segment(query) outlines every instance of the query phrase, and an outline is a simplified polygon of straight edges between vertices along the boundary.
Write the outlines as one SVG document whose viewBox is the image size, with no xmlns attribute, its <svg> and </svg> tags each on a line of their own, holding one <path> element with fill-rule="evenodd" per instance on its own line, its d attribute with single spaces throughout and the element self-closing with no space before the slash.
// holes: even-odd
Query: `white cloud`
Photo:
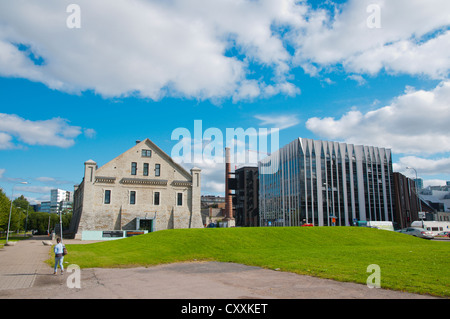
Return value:
<svg viewBox="0 0 450 319">
<path fill-rule="evenodd" d="M 0 180 L 3 176 L 3 174 L 4 174 L 6 170 L 4 169 L 0 169 Z"/>
<path fill-rule="evenodd" d="M 449 23 L 448 13 L 448 1 L 435 0 L 431 3 L 420 1 L 380 1 L 383 29 L 369 29 L 366 24 L 368 1 L 352 0 L 344 6 L 341 13 L 331 17 L 323 10 L 312 10 L 304 3 L 291 0 L 237 1 L 176 0 L 168 2 L 150 1 L 134 1 L 132 5 L 125 1 L 78 1 L 82 11 L 82 28 L 73 30 L 66 27 L 67 14 L 62 3 L 55 0 L 42 1 L 38 6 L 28 1 L 18 1 L 1 5 L 0 18 L 6 25 L 0 29 L 0 75 L 17 76 L 43 82 L 54 88 L 77 91 L 92 89 L 105 96 L 118 96 L 137 93 L 157 100 L 166 95 L 180 95 L 189 97 L 204 98 L 231 96 L 235 99 L 251 98 L 260 94 L 298 94 L 286 78 L 292 65 L 292 57 L 286 48 L 285 41 L 290 41 L 296 49 L 295 60 L 306 69 L 314 68 L 311 63 L 322 65 L 342 63 L 352 70 L 373 73 L 384 67 L 395 71 L 422 72 L 435 76 L 448 72 L 448 50 L 444 50 L 449 42 L 445 33 L 423 44 L 414 42 L 411 37 L 419 37 Z M 260 80 L 248 80 L 250 61 L 274 69 L 277 90 L 271 91 L 271 86 Z M 37 66 L 11 43 L 26 43 L 35 55 L 43 57 L 44 65 Z M 427 53 L 432 53 L 434 57 L 414 71 L 412 62 L 422 61 Z M 232 46 L 245 58 L 241 59 L 226 54 Z M 275 32 L 276 28 L 287 27 L 291 31 Z"/>
<path fill-rule="evenodd" d="M 175 162 L 179 163 L 182 166 L 188 171 L 194 166 L 201 169 L 201 186 L 202 194 L 223 194 L 225 190 L 225 162 L 221 163 L 203 159 L 201 161 L 194 163 L 183 163 L 180 158 L 173 158 Z"/>
<path fill-rule="evenodd" d="M 0 150 L 5 149 L 9 149 L 14 148 L 14 146 L 11 142 L 12 138 L 10 135 L 3 132 L 0 132 Z"/>
<path fill-rule="evenodd" d="M 450 2 L 445 0 L 433 0 L 429 1 L 415 0 L 398 0 L 394 1 L 382 0 L 351 0 L 340 6 L 338 11 L 332 13 L 325 10 L 310 10 L 308 23 L 300 29 L 295 29 L 291 34 L 291 42 L 296 49 L 295 56 L 296 63 L 304 68 L 309 74 L 317 74 L 319 69 L 341 64 L 347 72 L 352 72 L 368 74 L 375 74 L 383 70 L 396 74 L 403 73 L 418 75 L 424 74 L 433 78 L 443 79 L 447 77 L 450 69 L 450 33 L 447 29 L 450 24 Z M 380 9 L 380 28 L 370 28 L 366 22 L 372 13 L 367 11 L 368 6 L 376 4 Z"/>
<path fill-rule="evenodd" d="M 94 138 L 96 135 L 96 131 L 94 129 L 88 128 L 86 129 L 84 129 L 84 135 L 88 138 Z"/>
<path fill-rule="evenodd" d="M 422 44 L 417 43 L 413 40 L 405 40 L 369 50 L 345 60 L 344 64 L 347 70 L 354 72 L 375 74 L 384 69 L 391 73 L 401 73 L 417 75 L 427 75 L 433 78 L 438 79 L 447 78 L 450 68 L 450 30 L 443 34 Z"/>
<path fill-rule="evenodd" d="M 13 3 L 0 3 L 0 20 L 4 23 L 0 30 L 0 75 L 22 77 L 46 83 L 51 88 L 73 92 L 92 90 L 106 97 L 133 95 L 139 95 L 157 100 L 165 96 L 179 96 L 201 99 L 232 97 L 236 100 L 252 98 L 260 93 L 268 94 L 285 93 L 292 94 L 296 92 L 286 80 L 290 56 L 279 35 L 271 30 L 274 25 L 291 23 L 298 18 L 294 15 L 301 7 L 296 6 L 293 0 L 237 1 L 176 0 L 168 2 L 136 0 L 132 2 L 120 0 L 114 2 L 103 0 L 94 1 L 81 0 L 77 2 L 81 9 L 81 29 L 70 29 L 66 27 L 66 4 L 56 0 L 43 1 L 37 5 L 29 1 L 18 0 Z M 247 79 L 250 63 L 267 66 L 274 70 L 274 77 L 256 81 Z M 30 46 L 30 51 L 44 60 L 43 65 L 36 65 L 11 43 L 22 43 Z M 229 54 L 231 48 L 236 48 L 236 54 L 246 56 L 242 59 Z M 266 83 L 267 79 L 274 82 L 273 89 Z"/>
<path fill-rule="evenodd" d="M 51 198 L 50 194 L 45 194 L 47 195 L 41 195 L 37 197 L 30 196 L 26 196 L 27 199 L 30 203 L 32 205 L 40 204 L 45 201 L 50 201 Z"/>
<path fill-rule="evenodd" d="M 24 119 L 16 115 L 0 113 L 0 149 L 6 149 L 15 147 L 11 141 L 13 137 L 14 137 L 21 142 L 30 145 L 46 145 L 66 148 L 72 146 L 76 137 L 81 134 L 81 127 L 69 125 L 67 120 L 60 118 L 55 118 L 48 120 L 43 120 L 33 121 Z"/>
<path fill-rule="evenodd" d="M 49 185 L 56 185 L 71 184 L 75 184 L 75 182 L 64 180 L 59 179 L 52 177 L 36 177 L 35 180 L 43 183 Z"/>
<path fill-rule="evenodd" d="M 261 121 L 260 126 L 267 126 L 271 128 L 277 128 L 281 130 L 287 128 L 292 127 L 300 123 L 300 121 L 295 114 L 291 114 L 289 115 L 255 115 L 255 119 L 256 118 Z"/>
<path fill-rule="evenodd" d="M 348 79 L 354 80 L 355 81 L 361 86 L 366 84 L 368 82 L 360 75 L 356 74 L 352 74 L 348 76 Z"/>
<path fill-rule="evenodd" d="M 191 153 L 195 152 L 195 145 L 198 145 L 202 151 L 197 158 L 195 155 L 188 156 L 187 162 L 183 162 L 182 154 L 171 154 L 172 159 L 181 165 L 188 171 L 194 166 L 201 169 L 202 189 L 202 194 L 223 194 L 225 187 L 225 145 L 231 148 L 234 144 L 235 149 L 230 151 L 231 159 L 231 170 L 243 166 L 256 166 L 258 159 L 262 155 L 257 153 L 258 147 L 257 142 L 255 146 L 251 141 L 254 138 L 267 138 L 267 136 L 262 136 L 250 135 L 251 131 L 246 131 L 242 129 L 243 136 L 247 133 L 250 138 L 248 142 L 234 136 L 226 136 L 226 133 L 222 133 L 223 137 L 229 138 L 229 140 L 223 140 L 213 141 L 215 150 L 215 155 L 211 155 L 212 149 L 207 150 L 206 146 L 210 146 L 208 139 L 202 140 L 198 140 L 188 137 L 184 137 L 186 144 L 183 146 L 191 145 Z M 233 129 L 233 132 L 238 131 Z M 187 148 L 182 151 L 186 151 Z"/>
<path fill-rule="evenodd" d="M 401 157 L 395 167 L 396 170 L 405 172 L 407 171 L 411 172 L 411 170 L 408 170 L 407 167 L 413 167 L 417 171 L 418 175 L 431 175 L 446 174 L 450 174 L 450 158 L 431 159 L 427 159 L 414 156 L 408 156 L 404 157 Z"/>
<path fill-rule="evenodd" d="M 139 96 L 158 100 L 167 96 L 217 100 L 231 98 L 234 102 L 282 94 L 292 96 L 299 94 L 301 90 L 291 82 L 292 70 L 298 66 L 313 77 L 342 66 L 358 83 L 363 83 L 357 75 L 368 74 L 374 75 L 383 70 L 395 74 L 404 73 L 442 79 L 447 78 L 450 70 L 450 2 L 446 0 L 376 0 L 352 0 L 337 6 L 337 10 L 313 9 L 306 1 L 284 0 L 184 0 L 162 1 L 155 0 L 77 1 L 81 9 L 81 29 L 69 29 L 66 25 L 68 3 L 55 0 L 41 0 L 38 4 L 26 0 L 0 1 L 0 76 L 25 78 L 44 83 L 51 88 L 71 92 L 91 90 L 106 97 Z M 372 4 L 380 5 L 381 12 L 381 28 L 369 28 L 367 7 Z M 254 68 L 267 70 L 261 77 L 255 78 Z M 30 53 L 43 62 L 35 63 L 29 57 Z M 18 44 L 26 45 L 28 50 L 19 50 Z"/>
<path fill-rule="evenodd" d="M 20 191 L 35 193 L 42 194 L 48 193 L 48 195 L 53 188 L 54 187 L 44 186 L 18 186 L 14 188 Z"/>
<path fill-rule="evenodd" d="M 421 152 L 430 154 L 441 153 L 450 151 L 450 137 L 449 133 L 450 109 L 448 102 L 450 98 L 450 81 L 440 83 L 437 87 L 430 91 L 420 90 L 416 91 L 410 88 L 402 95 L 393 100 L 391 104 L 371 111 L 364 114 L 357 110 L 349 111 L 339 119 L 331 118 L 310 118 L 306 123 L 306 127 L 316 134 L 322 137 L 335 140 L 342 140 L 350 143 L 392 148 L 394 152 L 416 154 Z"/>
<path fill-rule="evenodd" d="M 183 163 L 180 154 L 171 154 L 172 158 L 183 166 L 188 172 L 194 166 L 198 167 L 202 170 L 201 174 L 202 178 L 202 193 L 207 194 L 223 194 L 225 187 L 225 162 L 224 158 L 225 154 L 224 149 L 225 146 L 232 146 L 232 142 L 235 143 L 235 150 L 231 150 L 231 169 L 233 170 L 242 166 L 256 166 L 259 159 L 267 156 L 267 150 L 263 151 L 257 147 L 261 145 L 261 139 L 269 139 L 267 135 L 272 133 L 271 128 L 276 128 L 280 130 L 295 126 L 300 122 L 296 114 L 273 115 L 263 114 L 253 116 L 260 121 L 259 126 L 268 129 L 266 134 L 264 134 L 256 128 L 248 128 L 240 130 L 237 128 L 230 130 L 230 135 L 233 132 L 241 136 L 228 136 L 226 132 L 222 132 L 222 140 L 214 141 L 214 146 L 220 150 L 222 157 L 209 158 L 211 150 L 206 151 L 205 146 L 209 144 L 207 140 L 198 140 L 188 137 L 184 137 L 186 144 L 191 146 L 191 152 L 194 152 L 194 145 L 198 144 L 203 151 L 201 158 L 193 163 Z M 271 147 L 276 145 L 272 143 L 272 137 L 270 137 L 270 142 L 266 141 Z M 249 141 L 241 139 L 247 135 Z M 195 160 L 194 155 L 189 158 Z M 216 155 L 218 153 L 216 148 Z"/>
<path fill-rule="evenodd" d="M 446 186 L 446 182 L 445 180 L 435 179 L 426 179 L 428 180 L 423 180 L 423 187 L 425 188 L 429 186 Z"/>
<path fill-rule="evenodd" d="M 283 82 L 272 85 L 267 85 L 264 83 L 260 83 L 255 80 L 244 80 L 233 96 L 233 101 L 235 102 L 243 100 L 253 100 L 258 97 L 269 98 L 278 94 L 282 94 L 293 97 L 301 93 L 301 90 L 291 83 L 287 82 Z"/>
<path fill-rule="evenodd" d="M 225 164 L 212 164 L 212 163 L 208 165 L 206 164 L 201 165 L 202 170 L 201 175 L 202 173 L 202 193 L 207 194 L 223 194 L 225 191 Z"/>
</svg>

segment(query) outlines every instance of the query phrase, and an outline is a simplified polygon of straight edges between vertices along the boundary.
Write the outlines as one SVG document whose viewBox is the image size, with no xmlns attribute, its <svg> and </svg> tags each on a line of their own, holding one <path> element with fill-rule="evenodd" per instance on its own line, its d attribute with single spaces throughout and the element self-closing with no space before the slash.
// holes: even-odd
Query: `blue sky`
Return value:
<svg viewBox="0 0 450 319">
<path fill-rule="evenodd" d="M 133 146 L 135 141 L 149 138 L 169 154 L 177 141 L 171 141 L 172 131 L 181 126 L 194 133 L 194 120 L 202 120 L 203 130 L 214 127 L 225 133 L 226 128 L 280 128 L 280 146 L 300 137 L 338 141 L 393 148 L 395 169 L 413 178 L 414 172 L 405 167 L 414 167 L 427 184 L 441 184 L 450 178 L 450 83 L 449 79 L 450 57 L 450 5 L 446 0 L 347 1 L 235 0 L 183 0 L 166 2 L 137 0 L 131 4 L 124 1 L 65 1 L 47 0 L 40 2 L 21 0 L 0 3 L 0 185 L 10 197 L 13 181 L 26 180 L 31 184 L 16 186 L 15 197 L 22 193 L 34 202 L 48 200 L 51 188 L 72 189 L 83 177 L 84 160 L 93 159 L 101 166 Z M 203 194 L 220 194 L 223 187 L 223 165 L 197 163 L 203 170 Z M 70 28 L 66 22 L 74 11 L 66 12 L 69 3 L 77 3 L 80 9 L 80 28 Z M 367 9 L 370 4 L 377 4 L 379 16 Z M 380 22 L 380 28 L 370 27 L 370 21 Z"/>
</svg>

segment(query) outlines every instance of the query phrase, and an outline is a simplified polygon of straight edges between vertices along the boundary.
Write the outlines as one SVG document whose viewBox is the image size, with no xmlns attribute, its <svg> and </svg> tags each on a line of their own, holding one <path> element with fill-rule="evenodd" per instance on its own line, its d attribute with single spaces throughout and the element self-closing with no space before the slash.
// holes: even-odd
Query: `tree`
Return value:
<svg viewBox="0 0 450 319">
<path fill-rule="evenodd" d="M 13 201 L 13 205 L 11 214 L 10 231 L 24 230 L 27 216 L 27 208 L 28 212 L 27 230 L 37 230 L 39 234 L 47 234 L 47 230 L 52 231 L 59 222 L 59 214 L 40 212 L 35 212 L 33 208 L 25 197 L 22 195 Z M 11 205 L 11 201 L 0 188 L 0 232 L 6 232 L 8 227 L 9 212 Z M 61 217 L 64 230 L 68 229 L 71 221 L 72 213 L 69 209 L 63 213 Z"/>
<path fill-rule="evenodd" d="M 22 195 L 21 196 L 17 198 L 13 201 L 13 205 L 18 208 L 20 208 L 26 210 L 28 207 L 29 209 L 29 203 L 27 199 Z"/>
<path fill-rule="evenodd" d="M 16 227 L 20 227 L 19 230 L 25 230 L 25 225 L 27 217 L 27 212 L 29 216 L 34 210 L 27 199 L 22 195 L 20 197 L 16 198 L 13 202 L 13 206 L 17 208 L 18 214 L 16 225 Z M 27 224 L 27 230 L 31 229 Z"/>
<path fill-rule="evenodd" d="M 11 207 L 11 201 L 2 190 L 0 193 L 0 231 L 5 232 L 7 231 L 8 227 L 9 215 Z M 20 225 L 19 221 L 21 210 L 15 206 L 14 201 L 11 212 L 10 227 L 10 231 L 16 231 Z"/>
<path fill-rule="evenodd" d="M 7 230 L 8 220 L 9 217 L 10 201 L 2 190 L 0 190 L 0 231 L 4 232 L 5 231 Z"/>
</svg>

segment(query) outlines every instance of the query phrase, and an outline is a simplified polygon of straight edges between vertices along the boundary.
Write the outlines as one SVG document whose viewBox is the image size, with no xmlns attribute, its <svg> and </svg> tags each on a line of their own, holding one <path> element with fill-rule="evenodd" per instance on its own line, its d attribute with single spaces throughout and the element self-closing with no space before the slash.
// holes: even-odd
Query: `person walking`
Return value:
<svg viewBox="0 0 450 319">
<path fill-rule="evenodd" d="M 55 258 L 54 275 L 58 274 L 57 273 L 57 269 L 58 265 L 59 264 L 61 271 L 61 276 L 64 272 L 63 262 L 64 256 L 63 254 L 64 250 L 64 246 L 61 242 L 61 238 L 57 238 L 57 243 L 54 248 Z"/>
</svg>

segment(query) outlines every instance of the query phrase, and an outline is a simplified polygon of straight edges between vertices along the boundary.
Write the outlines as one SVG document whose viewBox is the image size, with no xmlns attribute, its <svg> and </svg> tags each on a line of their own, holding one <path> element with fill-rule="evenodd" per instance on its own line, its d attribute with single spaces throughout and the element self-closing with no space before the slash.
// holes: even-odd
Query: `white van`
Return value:
<svg viewBox="0 0 450 319">
<path fill-rule="evenodd" d="M 367 221 L 367 226 L 370 227 L 386 230 L 394 231 L 394 227 L 392 222 L 388 221 Z"/>
<path fill-rule="evenodd" d="M 432 232 L 435 237 L 438 233 L 445 231 L 450 231 L 450 222 L 434 221 L 416 221 L 412 222 L 411 227 L 418 228 L 423 228 L 427 230 Z"/>
</svg>

